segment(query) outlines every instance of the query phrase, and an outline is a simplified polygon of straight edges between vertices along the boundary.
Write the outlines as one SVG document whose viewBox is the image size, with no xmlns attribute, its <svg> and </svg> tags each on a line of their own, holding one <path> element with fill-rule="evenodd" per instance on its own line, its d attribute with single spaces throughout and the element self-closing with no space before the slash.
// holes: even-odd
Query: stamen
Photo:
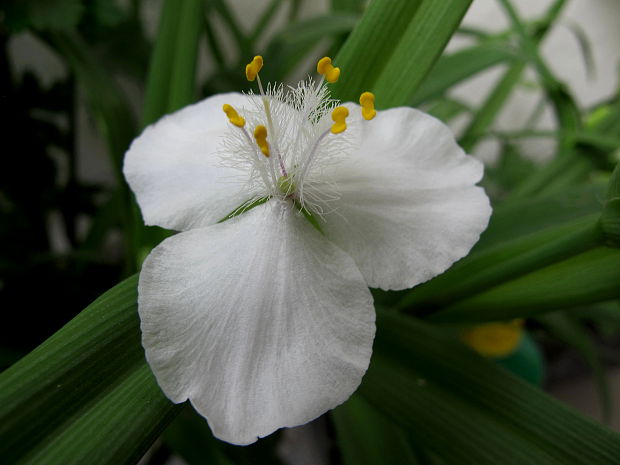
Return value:
<svg viewBox="0 0 620 465">
<path fill-rule="evenodd" d="M 269 130 L 271 134 L 277 161 L 279 165 L 282 175 L 286 176 L 288 175 L 277 143 L 278 135 L 274 126 L 271 112 L 269 99 L 264 91 L 260 77 L 258 73 L 263 66 L 263 57 L 258 55 L 253 58 L 252 62 L 246 65 L 246 78 L 250 81 L 256 80 L 260 91 Z M 269 156 L 268 152 L 267 155 L 261 146 L 261 151 L 267 156 Z M 268 145 L 266 151 L 269 152 Z"/>
<path fill-rule="evenodd" d="M 334 123 L 331 128 L 331 132 L 334 134 L 338 134 L 346 130 L 347 126 L 346 123 L 346 119 L 349 115 L 349 111 L 346 107 L 342 106 L 337 106 L 332 112 L 332 119 Z"/>
<path fill-rule="evenodd" d="M 253 58 L 252 62 L 246 65 L 245 74 L 246 72 L 246 77 L 250 82 L 254 81 L 259 72 L 263 65 L 263 60 L 262 56 L 258 55 Z"/>
<path fill-rule="evenodd" d="M 261 151 L 266 157 L 270 157 L 269 145 L 267 141 L 267 131 L 266 127 L 262 125 L 258 125 L 254 131 L 254 135 L 257 144 L 261 150 Z"/>
<path fill-rule="evenodd" d="M 245 124 L 245 119 L 239 115 L 235 109 L 229 104 L 224 104 L 222 108 L 231 123 L 239 128 L 243 128 Z"/>
<path fill-rule="evenodd" d="M 360 95 L 359 101 L 362 108 L 362 115 L 365 120 L 369 120 L 373 119 L 376 115 L 376 111 L 374 107 L 375 97 L 373 93 L 369 92 L 365 92 Z"/>
<path fill-rule="evenodd" d="M 323 57 L 317 64 L 317 72 L 322 75 L 330 83 L 334 83 L 338 81 L 340 74 L 340 69 L 333 66 L 331 58 L 327 57 Z"/>
</svg>

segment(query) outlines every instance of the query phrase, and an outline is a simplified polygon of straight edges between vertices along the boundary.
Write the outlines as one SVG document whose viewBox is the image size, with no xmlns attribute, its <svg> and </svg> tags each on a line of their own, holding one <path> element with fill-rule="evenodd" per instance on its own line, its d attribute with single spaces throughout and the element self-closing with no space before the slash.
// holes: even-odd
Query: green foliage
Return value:
<svg viewBox="0 0 620 465">
<path fill-rule="evenodd" d="M 346 403 L 332 411 L 331 416 L 334 422 L 344 465 L 373 465 L 379 463 L 398 463 L 404 465 L 416 465 L 420 463 L 417 459 L 412 442 L 405 431 L 400 429 L 359 395 L 353 395 Z"/>
<path fill-rule="evenodd" d="M 379 313 L 378 330 L 372 363 L 360 389 L 360 394 L 395 423 L 408 431 L 422 444 L 449 464 L 494 465 L 498 463 L 556 465 L 569 463 L 587 465 L 612 463 L 620 452 L 620 436 L 582 417 L 546 395 L 537 388 L 472 353 L 448 335 L 429 325 L 414 319 Z"/>
<path fill-rule="evenodd" d="M 172 405 L 162 394 L 145 362 L 140 344 L 139 321 L 136 309 L 136 277 L 131 277 L 104 294 L 56 334 L 0 376 L 0 459 L 1 463 L 29 463 L 70 464 L 90 463 L 95 464 L 114 464 L 133 463 L 142 455 L 180 408 Z"/>
<path fill-rule="evenodd" d="M 439 3 L 428 0 L 375 0 L 368 7 L 361 21 L 342 48 L 336 58 L 336 62 L 345 72 L 333 88 L 333 94 L 344 101 L 357 101 L 361 93 L 367 90 L 373 91 L 377 98 L 377 107 L 386 108 L 411 102 L 416 90 L 438 57 L 468 8 L 470 0 L 450 0 Z"/>
</svg>

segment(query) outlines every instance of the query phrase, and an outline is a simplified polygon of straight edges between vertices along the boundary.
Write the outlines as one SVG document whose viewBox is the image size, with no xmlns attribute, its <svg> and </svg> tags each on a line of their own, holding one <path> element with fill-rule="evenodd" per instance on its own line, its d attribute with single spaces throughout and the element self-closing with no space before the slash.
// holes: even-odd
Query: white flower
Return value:
<svg viewBox="0 0 620 465">
<path fill-rule="evenodd" d="M 368 288 L 406 289 L 445 271 L 454 262 L 467 254 L 486 226 L 492 209 L 482 188 L 474 185 L 482 178 L 482 163 L 464 154 L 448 129 L 438 120 L 412 108 L 397 108 L 378 112 L 374 119 L 363 120 L 360 106 L 352 104 L 337 108 L 330 99 L 323 79 L 317 86 L 310 80 L 286 91 L 281 87 L 270 87 L 263 97 L 235 93 L 217 95 L 165 117 L 145 130 L 126 153 L 124 173 L 140 205 L 146 223 L 182 232 L 165 240 L 146 257 L 139 279 L 139 314 L 147 360 L 165 394 L 175 403 L 189 399 L 198 412 L 207 418 L 215 436 L 232 443 L 249 444 L 281 427 L 303 424 L 345 401 L 357 388 L 369 364 L 375 331 L 373 301 Z M 374 116 L 373 95 L 365 92 L 362 100 L 366 119 Z M 323 73 L 332 82 L 338 70 L 322 59 Z M 256 60 L 249 65 L 249 78 L 261 68 Z"/>
</svg>

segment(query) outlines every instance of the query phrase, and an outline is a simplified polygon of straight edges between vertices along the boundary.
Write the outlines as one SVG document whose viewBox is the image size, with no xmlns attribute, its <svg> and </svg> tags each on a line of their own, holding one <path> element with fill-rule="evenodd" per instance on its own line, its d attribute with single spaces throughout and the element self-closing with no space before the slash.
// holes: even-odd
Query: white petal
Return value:
<svg viewBox="0 0 620 465">
<path fill-rule="evenodd" d="M 334 180 L 341 197 L 332 207 L 332 213 L 325 215 L 324 229 L 328 237 L 353 257 L 370 286 L 395 290 L 408 288 L 425 281 L 442 272 L 468 253 L 486 227 L 491 213 L 489 201 L 483 189 L 474 185 L 482 178 L 483 166 L 479 161 L 466 155 L 456 143 L 449 129 L 436 119 L 411 108 L 397 108 L 379 112 L 374 120 L 361 122 L 360 148 L 349 159 L 335 167 Z M 350 104 L 352 116 L 360 108 Z"/>
<path fill-rule="evenodd" d="M 273 200 L 224 223 L 180 233 L 164 241 L 146 259 L 140 276 L 139 303 L 143 343 L 149 363 L 166 395 L 175 402 L 190 400 L 198 412 L 205 416 L 217 438 L 237 444 L 249 444 L 281 427 L 303 424 L 345 401 L 358 386 L 369 362 L 374 334 L 374 312 L 371 295 L 353 260 L 319 233 L 285 201 Z"/>
<path fill-rule="evenodd" d="M 237 93 L 216 95 L 166 116 L 147 128 L 132 144 L 125 156 L 123 171 L 128 182 L 136 197 L 147 225 L 156 225 L 175 230 L 183 230 L 214 224 L 257 193 L 242 189 L 239 172 L 221 165 L 220 157 L 216 152 L 222 149 L 221 140 L 226 131 L 234 130 L 222 110 L 222 104 L 227 103 L 234 107 L 242 114 L 242 107 L 251 108 L 252 104 L 247 97 Z"/>
</svg>

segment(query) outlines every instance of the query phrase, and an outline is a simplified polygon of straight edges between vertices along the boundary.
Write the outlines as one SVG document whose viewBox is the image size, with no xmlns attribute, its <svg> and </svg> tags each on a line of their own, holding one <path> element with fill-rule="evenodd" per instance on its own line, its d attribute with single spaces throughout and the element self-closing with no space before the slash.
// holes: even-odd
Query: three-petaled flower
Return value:
<svg viewBox="0 0 620 465">
<path fill-rule="evenodd" d="M 126 154 L 124 172 L 140 206 L 146 223 L 180 231 L 157 246 L 144 261 L 139 282 L 139 310 L 145 354 L 161 388 L 174 403 L 190 400 L 198 412 L 206 417 L 216 437 L 237 444 L 249 444 L 281 427 L 303 424 L 345 401 L 358 386 L 369 364 L 375 330 L 374 303 L 368 288 L 406 289 L 433 277 L 467 254 L 487 225 L 491 210 L 483 189 L 474 185 L 482 178 L 482 164 L 462 152 L 448 128 L 431 116 L 407 107 L 375 112 L 373 94 L 363 93 L 359 105 L 349 103 L 342 106 L 330 98 L 325 81 L 335 82 L 340 72 L 327 57 L 319 61 L 318 70 L 324 77 L 316 84 L 310 79 L 285 92 L 282 86 L 271 86 L 264 92 L 258 76 L 263 58 L 257 57 L 245 68 L 248 80 L 258 80 L 262 95 L 225 94 L 213 96 L 165 117 L 143 131 Z"/>
</svg>

